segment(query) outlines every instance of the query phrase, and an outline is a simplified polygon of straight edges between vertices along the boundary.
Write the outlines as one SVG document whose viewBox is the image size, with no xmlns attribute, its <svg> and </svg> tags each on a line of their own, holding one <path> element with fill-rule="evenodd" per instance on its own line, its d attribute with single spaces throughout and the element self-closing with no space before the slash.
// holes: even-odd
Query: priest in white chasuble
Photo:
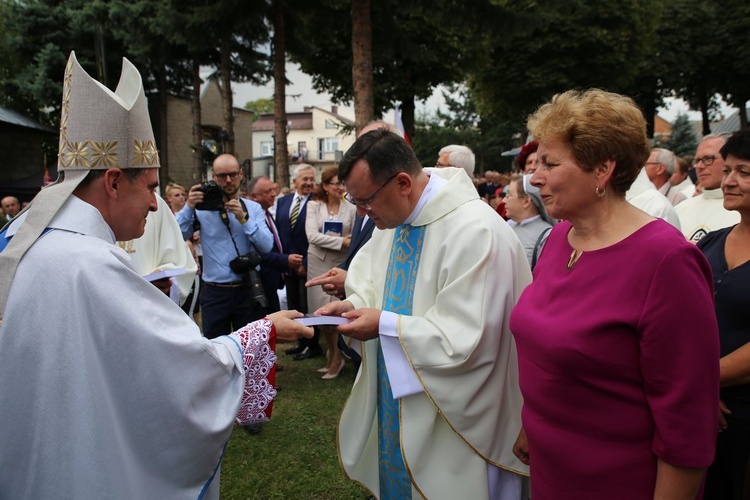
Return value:
<svg viewBox="0 0 750 500">
<path fill-rule="evenodd" d="M 368 487 L 378 499 L 522 498 L 528 469 L 511 451 L 521 425 L 522 400 L 518 384 L 516 348 L 508 327 L 508 315 L 531 276 L 522 246 L 508 225 L 479 199 L 473 184 L 462 169 L 422 169 L 410 146 L 396 134 L 378 130 L 362 135 L 347 152 L 339 166 L 339 176 L 346 184 L 349 201 L 357 205 L 359 215 L 367 214 L 378 228 L 350 265 L 346 284 L 347 300 L 326 305 L 317 313 L 342 315 L 355 321 L 337 328 L 340 333 L 361 341 L 362 365 L 340 420 L 337 439 L 341 461 L 348 476 Z"/>
<path fill-rule="evenodd" d="M 226 336 L 208 341 L 178 306 L 138 273 L 126 252 L 115 243 L 141 237 L 148 213 L 156 210 L 159 161 L 139 72 L 125 59 L 118 88 L 114 93 L 88 76 L 71 53 L 65 72 L 58 163 L 59 181 L 43 189 L 0 237 L 8 241 L 0 256 L 0 498 L 81 498 L 136 499 L 218 498 L 220 461 L 234 425 L 266 420 L 275 392 L 273 385 L 275 339 L 290 340 L 313 333 L 292 320 L 299 313 L 279 312 Z"/>
</svg>

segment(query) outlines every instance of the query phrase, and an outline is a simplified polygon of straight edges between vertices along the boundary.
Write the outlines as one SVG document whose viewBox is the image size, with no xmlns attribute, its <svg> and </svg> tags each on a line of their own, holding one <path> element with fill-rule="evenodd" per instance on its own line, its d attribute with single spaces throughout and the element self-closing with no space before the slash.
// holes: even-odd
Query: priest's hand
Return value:
<svg viewBox="0 0 750 500">
<path fill-rule="evenodd" d="M 294 318 L 299 318 L 305 315 L 295 310 L 282 310 L 266 316 L 275 326 L 277 342 L 292 342 L 298 340 L 300 337 L 311 338 L 314 333 L 313 328 L 304 326 L 300 323 L 294 321 Z"/>
<path fill-rule="evenodd" d="M 361 308 L 342 314 L 342 316 L 352 320 L 352 322 L 338 327 L 337 332 L 357 340 L 364 341 L 370 340 L 378 337 L 379 333 L 381 310 L 372 308 Z"/>
<path fill-rule="evenodd" d="M 354 307 L 352 303 L 348 301 L 335 301 L 327 304 L 316 310 L 314 314 L 318 315 L 335 316 L 343 316 L 344 314 L 354 310 Z"/>
<path fill-rule="evenodd" d="M 317 277 L 306 282 L 305 287 L 311 287 L 320 285 L 323 291 L 329 295 L 342 299 L 345 295 L 345 283 L 347 275 L 347 271 L 334 267 L 334 268 L 320 276 Z"/>
<path fill-rule="evenodd" d="M 168 277 L 160 279 L 151 281 L 152 284 L 163 293 L 168 296 L 170 295 L 171 285 L 172 287 L 172 282 L 171 278 Z"/>
</svg>

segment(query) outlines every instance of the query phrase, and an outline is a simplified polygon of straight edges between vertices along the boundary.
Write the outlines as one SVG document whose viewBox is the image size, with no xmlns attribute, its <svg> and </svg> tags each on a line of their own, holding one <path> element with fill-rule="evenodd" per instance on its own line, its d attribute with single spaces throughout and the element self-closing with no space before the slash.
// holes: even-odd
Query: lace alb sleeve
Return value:
<svg viewBox="0 0 750 500">
<path fill-rule="evenodd" d="M 245 386 L 240 408 L 235 422 L 240 425 L 246 425 L 253 422 L 261 422 L 270 419 L 273 399 L 277 395 L 274 386 L 276 357 L 275 352 L 275 329 L 273 323 L 266 318 L 249 324 L 230 335 L 238 342 L 242 349 L 245 378 Z"/>
</svg>

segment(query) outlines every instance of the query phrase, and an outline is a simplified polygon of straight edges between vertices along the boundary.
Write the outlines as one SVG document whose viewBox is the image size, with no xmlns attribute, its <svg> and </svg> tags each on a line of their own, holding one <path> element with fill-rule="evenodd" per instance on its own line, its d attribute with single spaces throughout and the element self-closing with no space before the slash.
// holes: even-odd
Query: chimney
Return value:
<svg viewBox="0 0 750 500">
<path fill-rule="evenodd" d="M 304 106 L 303 108 L 303 112 L 311 112 L 312 108 L 308 106 Z"/>
<path fill-rule="evenodd" d="M 338 114 L 338 106 L 332 105 L 331 108 L 332 113 L 334 114 Z"/>
</svg>

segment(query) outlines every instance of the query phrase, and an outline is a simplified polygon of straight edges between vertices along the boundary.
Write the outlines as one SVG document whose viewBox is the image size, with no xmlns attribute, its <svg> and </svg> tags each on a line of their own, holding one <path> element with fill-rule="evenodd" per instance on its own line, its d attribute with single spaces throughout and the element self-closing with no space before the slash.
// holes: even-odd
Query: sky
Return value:
<svg viewBox="0 0 750 500">
<path fill-rule="evenodd" d="M 316 106 L 330 110 L 331 102 L 330 95 L 326 93 L 318 94 L 313 88 L 311 77 L 303 73 L 297 64 L 288 62 L 286 67 L 287 79 L 291 82 L 286 88 L 287 98 L 286 107 L 288 112 L 302 111 L 304 106 Z M 272 98 L 273 94 L 273 80 L 262 87 L 247 83 L 233 85 L 235 93 L 235 106 L 243 107 L 246 102 L 263 98 Z M 672 123 L 680 112 L 687 113 L 691 121 L 700 119 L 700 111 L 690 111 L 687 103 L 680 99 L 669 99 L 666 106 L 658 110 L 659 116 Z M 418 116 L 425 112 L 433 113 L 440 107 L 444 107 L 445 102 L 442 96 L 442 90 L 439 86 L 430 98 L 423 102 L 416 102 L 416 112 Z M 345 106 L 339 105 L 338 110 L 341 115 L 354 120 L 354 106 Z M 393 114 L 391 110 L 384 118 L 386 121 L 393 122 Z M 723 112 L 725 116 L 734 109 L 724 105 Z"/>
</svg>

